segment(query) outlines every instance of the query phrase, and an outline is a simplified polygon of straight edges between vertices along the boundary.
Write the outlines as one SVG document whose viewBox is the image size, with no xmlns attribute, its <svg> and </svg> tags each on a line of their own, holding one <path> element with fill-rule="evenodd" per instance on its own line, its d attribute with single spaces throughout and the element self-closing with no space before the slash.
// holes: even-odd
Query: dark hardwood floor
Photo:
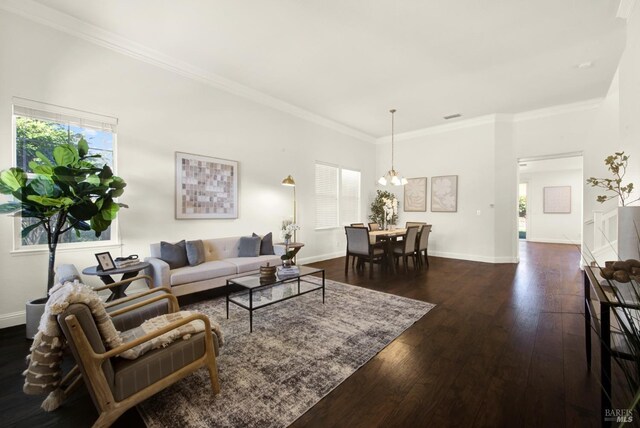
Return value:
<svg viewBox="0 0 640 428">
<path fill-rule="evenodd" d="M 293 427 L 416 427 L 420 426 L 563 427 L 599 426 L 599 357 L 596 350 L 591 374 L 585 366 L 582 284 L 578 250 L 572 245 L 521 243 L 521 264 L 490 264 L 430 257 L 431 268 L 392 275 L 375 268 L 373 281 L 368 278 L 368 271 L 344 273 L 344 257 L 314 264 L 324 268 L 329 279 L 430 302 L 438 305 L 294 423 Z M 48 414 L 38 408 L 41 398 L 24 395 L 21 390 L 22 378 L 29 342 L 24 339 L 24 326 L 0 330 L 0 412 L 3 426 L 90 426 L 96 418 L 96 412 L 85 390 L 78 391 L 56 412 Z M 135 411 L 129 411 L 114 426 L 129 427 L 143 425 Z"/>
</svg>

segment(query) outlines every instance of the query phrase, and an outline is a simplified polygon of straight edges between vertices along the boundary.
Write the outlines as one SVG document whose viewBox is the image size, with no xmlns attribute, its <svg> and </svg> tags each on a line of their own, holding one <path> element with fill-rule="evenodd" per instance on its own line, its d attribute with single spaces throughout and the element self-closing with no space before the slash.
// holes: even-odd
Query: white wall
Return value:
<svg viewBox="0 0 640 428">
<path fill-rule="evenodd" d="M 492 122 L 468 128 L 435 133 L 408 140 L 397 141 L 395 145 L 395 168 L 408 178 L 419 177 L 428 177 L 428 191 L 427 212 L 403 212 L 403 189 L 390 186 L 385 188 L 394 192 L 400 201 L 399 220 L 401 225 L 408 221 L 425 221 L 433 225 L 429 246 L 430 255 L 490 262 L 495 262 L 495 214 L 492 206 L 495 202 L 494 182 L 495 178 L 495 129 Z M 458 175 L 458 211 L 454 213 L 431 212 L 431 177 L 442 175 Z M 377 151 L 377 176 L 384 174 L 390 167 L 390 144 L 379 144 Z"/>
<path fill-rule="evenodd" d="M 131 206 L 119 214 L 122 247 L 104 248 L 116 255 L 136 253 L 144 257 L 151 242 L 244 235 L 273 231 L 277 240 L 281 219 L 292 216 L 292 189 L 280 185 L 281 179 L 291 173 L 297 182 L 299 234 L 297 239 L 307 244 L 300 254 L 303 260 L 331 257 L 344 252 L 344 232 L 341 228 L 315 232 L 314 185 L 314 161 L 323 161 L 361 171 L 363 192 L 362 213 L 366 213 L 374 182 L 375 151 L 371 145 L 329 129 L 247 100 L 103 48 L 5 12 L 0 13 L 0 169 L 11 167 L 13 154 L 11 113 L 12 97 L 16 96 L 112 116 L 119 118 L 117 171 L 129 184 L 121 201 Z M 234 220 L 174 220 L 174 154 L 176 150 L 239 161 L 239 218 Z M 47 253 L 12 253 L 13 221 L 6 216 L 0 216 L 0 270 L 3 274 L 3 284 L 0 288 L 0 327 L 23 322 L 24 301 L 42 296 L 45 292 Z M 58 261 L 75 263 L 80 268 L 95 264 L 94 253 L 100 251 L 91 249 L 82 251 L 58 251 Z"/>
<path fill-rule="evenodd" d="M 575 244 L 580 245 L 582 234 L 582 204 L 583 178 L 581 170 L 568 170 L 564 171 L 552 171 L 520 173 L 520 182 L 527 182 L 527 193 L 528 208 L 527 215 L 527 241 L 540 242 Z M 567 214 L 544 213 L 543 206 L 543 197 L 544 187 L 552 187 L 555 186 L 571 186 L 571 212 Z"/>
</svg>

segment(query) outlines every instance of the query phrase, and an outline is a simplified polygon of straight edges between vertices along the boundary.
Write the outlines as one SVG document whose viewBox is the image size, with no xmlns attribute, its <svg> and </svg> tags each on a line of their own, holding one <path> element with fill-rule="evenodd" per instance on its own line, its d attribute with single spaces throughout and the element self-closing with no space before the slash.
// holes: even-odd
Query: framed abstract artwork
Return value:
<svg viewBox="0 0 640 428">
<path fill-rule="evenodd" d="M 567 214 L 571 213 L 571 186 L 552 186 L 543 188 L 543 213 L 548 214 Z"/>
<path fill-rule="evenodd" d="M 432 177 L 431 186 L 431 212 L 457 212 L 458 175 L 451 175 L 449 176 L 444 176 Z"/>
<path fill-rule="evenodd" d="M 238 217 L 238 162 L 234 161 L 180 152 L 176 152 L 176 219 L 226 219 Z"/>
<path fill-rule="evenodd" d="M 404 187 L 404 212 L 427 212 L 427 203 L 426 199 L 427 191 L 427 177 L 421 177 L 419 178 L 411 178 L 407 179 L 408 183 Z"/>
</svg>

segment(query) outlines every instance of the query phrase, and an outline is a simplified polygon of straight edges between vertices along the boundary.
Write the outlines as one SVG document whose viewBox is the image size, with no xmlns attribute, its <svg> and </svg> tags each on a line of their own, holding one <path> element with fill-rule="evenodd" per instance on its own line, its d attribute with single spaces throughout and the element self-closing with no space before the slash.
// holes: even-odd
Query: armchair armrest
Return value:
<svg viewBox="0 0 640 428">
<path fill-rule="evenodd" d="M 204 332 L 208 342 L 214 341 L 211 331 L 211 323 L 207 317 L 203 314 L 193 314 L 187 317 L 173 322 L 152 333 L 148 333 L 136 339 L 105 352 L 98 354 L 89 345 L 82 351 L 88 352 L 92 359 L 100 361 L 105 361 L 141 344 L 166 333 L 176 328 L 189 323 L 195 320 L 200 320 L 204 322 Z M 73 330 L 74 325 L 84 337 L 84 341 L 88 341 L 84 332 L 78 325 L 75 315 L 70 315 L 65 318 L 65 322 L 70 325 Z"/>
<path fill-rule="evenodd" d="M 154 286 L 159 287 L 165 286 L 170 287 L 170 277 L 169 273 L 170 269 L 168 263 L 160 259 L 153 257 L 149 257 L 144 260 L 151 265 L 147 270 L 147 271 L 152 278 Z"/>
<path fill-rule="evenodd" d="M 170 311 L 175 312 L 179 310 L 179 305 L 176 297 L 166 288 L 163 287 L 157 290 L 163 290 L 165 293 L 125 307 L 109 313 L 111 317 L 117 316 L 148 305 L 155 302 L 165 299 L 169 300 Z M 158 292 L 155 290 L 151 290 L 146 292 L 131 296 L 111 302 L 104 307 L 107 308 L 125 303 L 129 301 L 135 300 L 146 295 L 148 295 Z"/>
</svg>

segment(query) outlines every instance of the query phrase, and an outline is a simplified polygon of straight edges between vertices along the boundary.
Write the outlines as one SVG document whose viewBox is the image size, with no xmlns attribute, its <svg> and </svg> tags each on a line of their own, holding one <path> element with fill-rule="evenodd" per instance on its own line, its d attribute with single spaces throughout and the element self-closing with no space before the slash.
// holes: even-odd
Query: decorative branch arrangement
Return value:
<svg viewBox="0 0 640 428">
<path fill-rule="evenodd" d="M 640 200 L 640 197 L 630 201 L 628 201 L 634 189 L 633 182 L 623 186 L 623 181 L 627 169 L 629 156 L 622 152 L 618 152 L 607 157 L 605 161 L 609 171 L 613 174 L 614 178 L 599 178 L 591 177 L 585 181 L 592 186 L 602 188 L 614 194 L 610 195 L 601 195 L 597 196 L 597 201 L 602 203 L 615 198 L 619 199 L 621 206 L 625 206 Z"/>
</svg>

